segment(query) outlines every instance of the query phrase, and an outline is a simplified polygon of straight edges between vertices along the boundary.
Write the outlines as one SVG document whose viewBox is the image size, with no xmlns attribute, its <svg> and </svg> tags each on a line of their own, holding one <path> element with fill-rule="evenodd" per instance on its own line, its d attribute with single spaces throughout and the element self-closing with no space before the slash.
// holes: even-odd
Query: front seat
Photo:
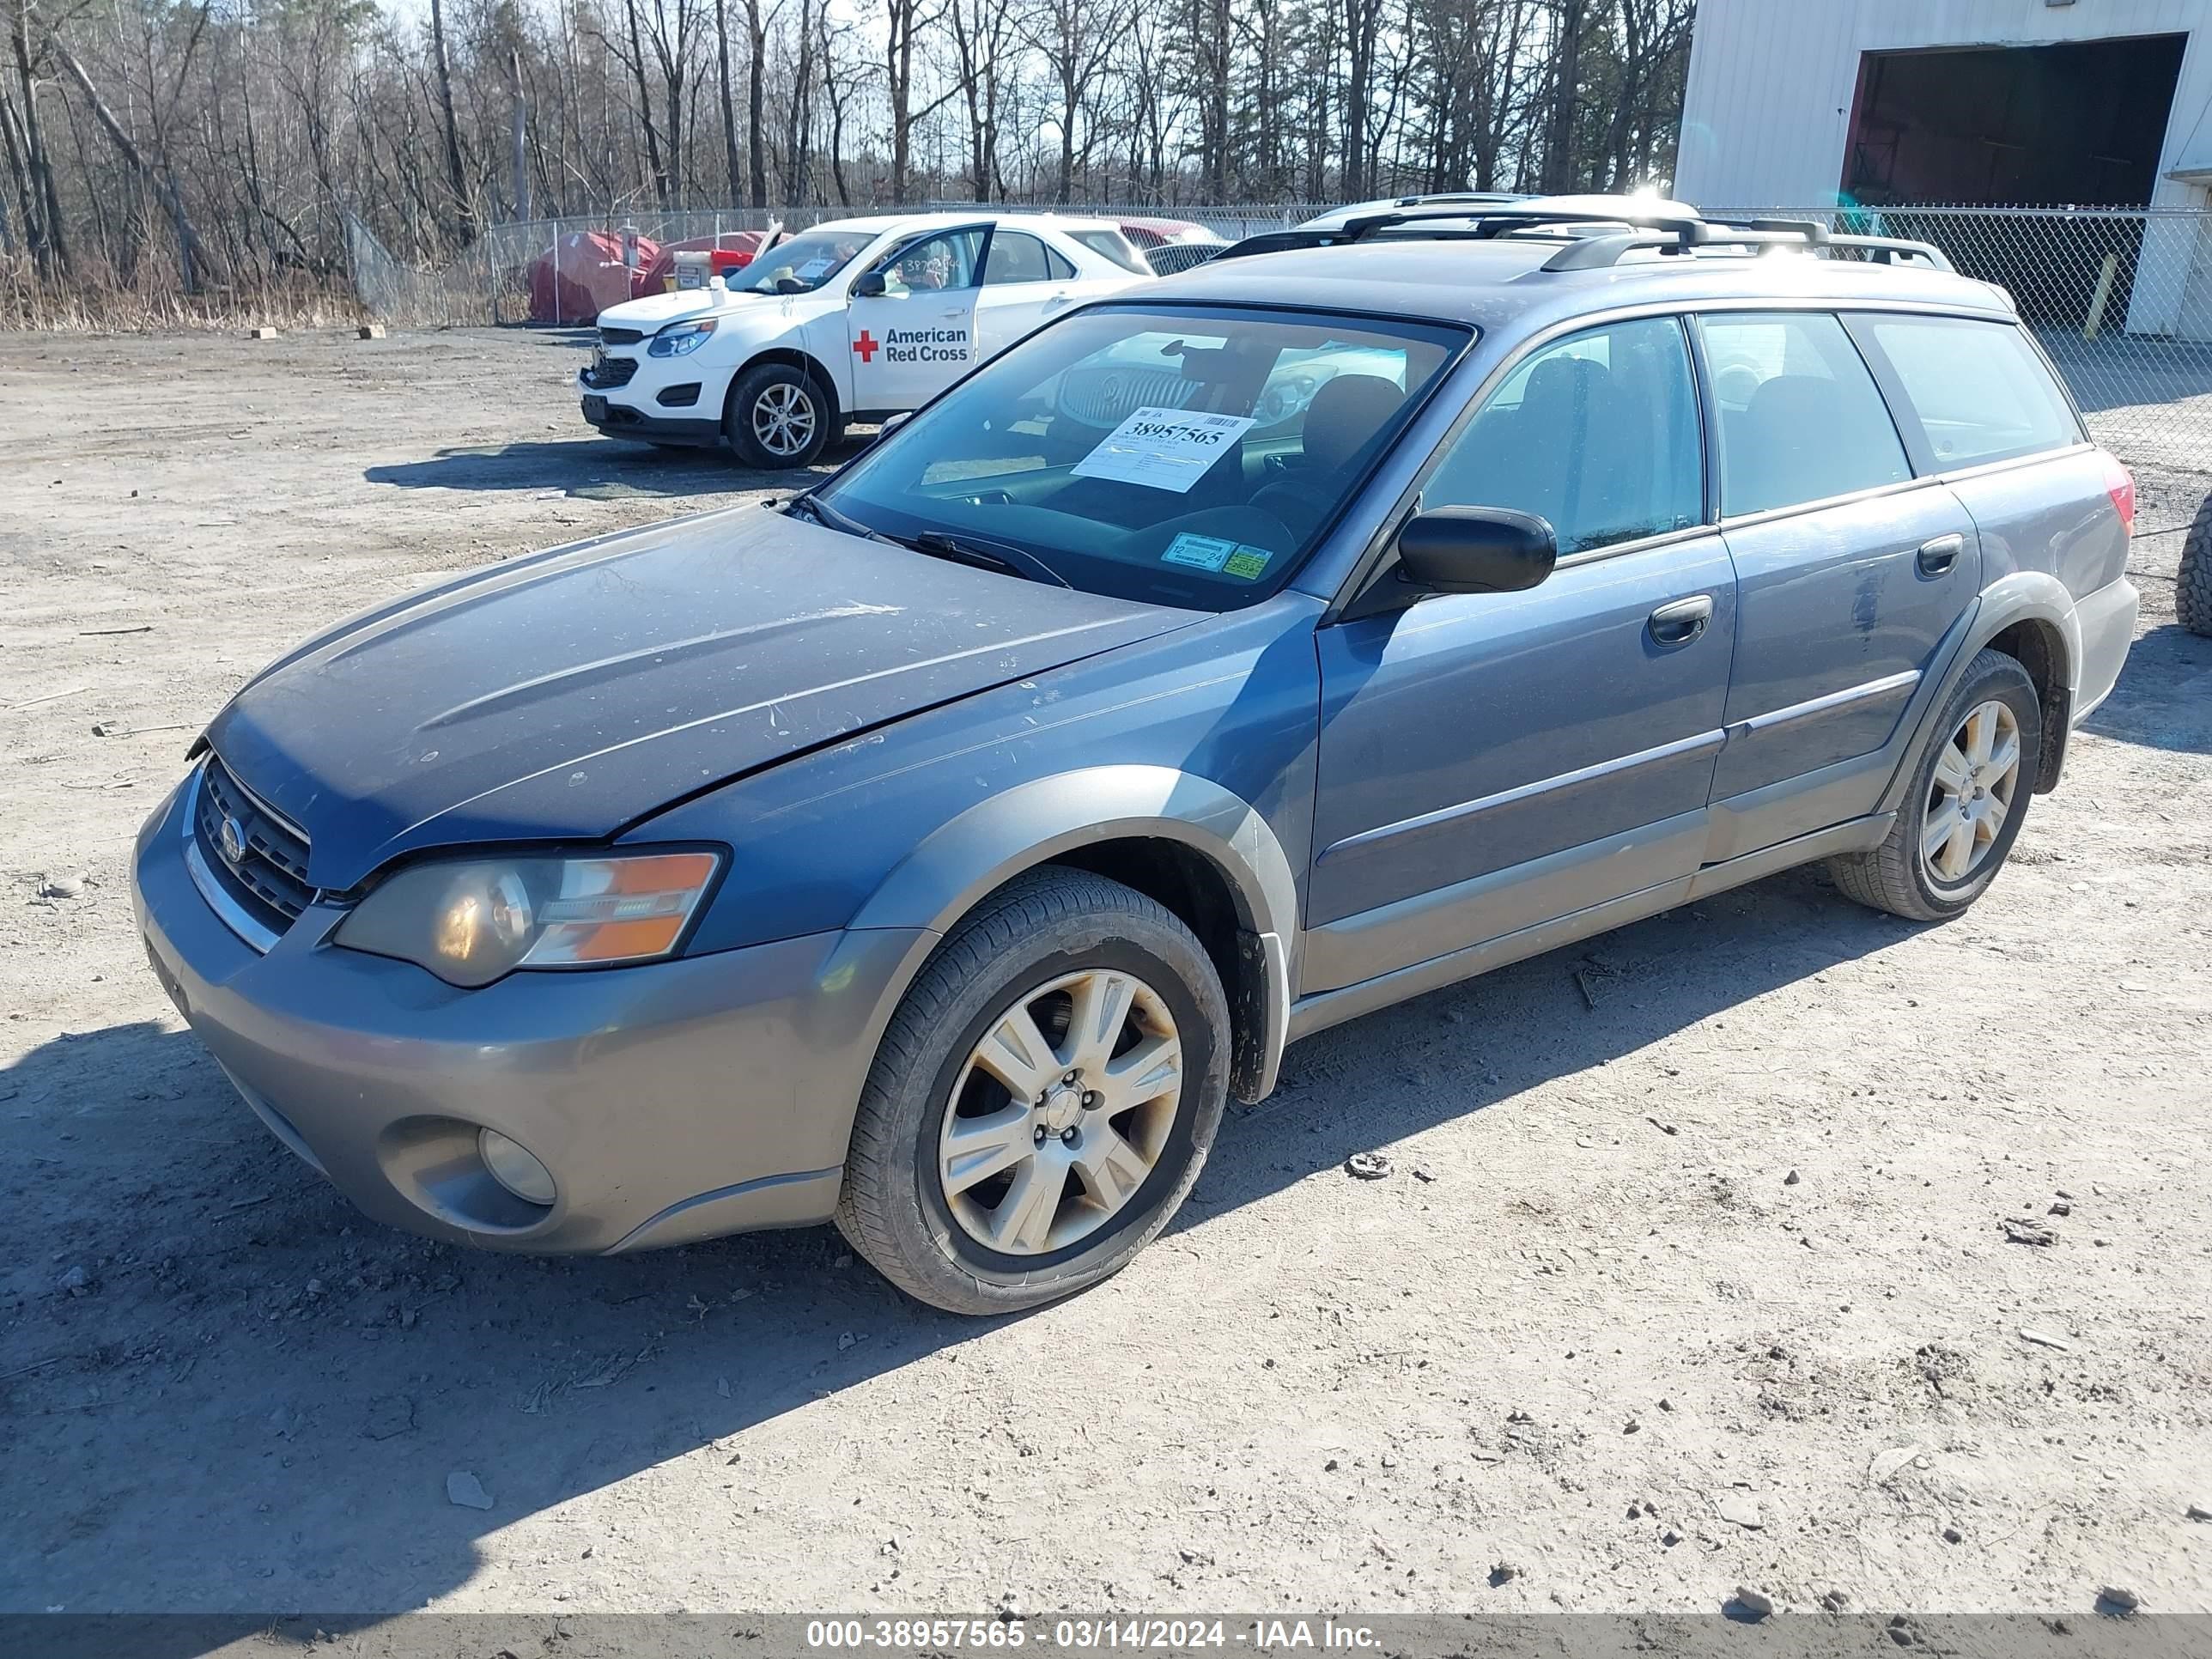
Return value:
<svg viewBox="0 0 2212 1659">
<path fill-rule="evenodd" d="M 1252 496 L 1251 506 L 1275 515 L 1303 542 L 1337 504 L 1358 469 L 1369 459 L 1373 445 L 1404 402 L 1405 392 L 1393 381 L 1375 374 L 1340 374 L 1325 384 L 1316 394 L 1306 412 L 1303 432 L 1303 459 L 1295 471 L 1266 483 Z"/>
</svg>

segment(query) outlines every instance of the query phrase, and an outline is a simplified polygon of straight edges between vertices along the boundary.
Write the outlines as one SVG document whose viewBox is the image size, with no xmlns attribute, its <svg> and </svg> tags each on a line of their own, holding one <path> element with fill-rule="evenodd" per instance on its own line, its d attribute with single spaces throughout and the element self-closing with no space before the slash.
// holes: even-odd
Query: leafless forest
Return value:
<svg viewBox="0 0 2212 1659">
<path fill-rule="evenodd" d="M 868 206 L 943 199 L 1158 204 L 1340 200 L 1412 188 L 1610 188 L 1668 176 L 1695 0 L 0 0 L 0 149 L 8 179 L 0 195 L 0 320 L 37 320 L 43 295 L 223 299 L 343 293 L 347 213 L 402 258 L 434 263 L 462 252 L 489 223 L 532 216 L 703 206 Z"/>
</svg>

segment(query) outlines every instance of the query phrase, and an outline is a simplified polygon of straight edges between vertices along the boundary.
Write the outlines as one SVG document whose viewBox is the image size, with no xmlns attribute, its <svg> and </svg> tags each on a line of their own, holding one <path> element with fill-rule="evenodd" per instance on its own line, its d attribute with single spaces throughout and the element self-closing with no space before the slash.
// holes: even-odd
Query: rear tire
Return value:
<svg viewBox="0 0 2212 1659">
<path fill-rule="evenodd" d="M 1864 905 L 1913 921 L 1941 922 L 1963 913 L 1990 885 L 2014 845 L 2037 781 L 2043 714 L 2033 682 L 2018 660 L 1992 649 L 1975 656 L 1933 726 L 1932 736 L 1914 763 L 1913 778 L 1887 839 L 1876 849 L 1832 858 L 1828 866 L 1838 890 Z"/>
<path fill-rule="evenodd" d="M 840 428 L 830 398 L 812 375 L 787 363 L 760 363 L 739 374 L 732 386 L 725 413 L 724 431 L 732 452 L 743 465 L 758 470 L 778 471 L 809 465 L 837 434 Z"/>
<path fill-rule="evenodd" d="M 984 901 L 939 947 L 894 1012 L 862 1092 L 836 1221 L 855 1249 L 908 1295 L 946 1311 L 979 1315 L 1018 1312 L 1065 1297 L 1116 1272 L 1167 1224 L 1201 1170 L 1225 1106 L 1231 1030 L 1225 996 L 1210 957 L 1182 921 L 1152 899 L 1096 874 L 1051 866 L 1018 877 Z"/>
<path fill-rule="evenodd" d="M 2201 636 L 2212 636 L 2212 496 L 2208 496 L 2200 507 L 2188 532 L 2180 557 L 2176 593 L 2177 616 L 2182 628 Z"/>
</svg>

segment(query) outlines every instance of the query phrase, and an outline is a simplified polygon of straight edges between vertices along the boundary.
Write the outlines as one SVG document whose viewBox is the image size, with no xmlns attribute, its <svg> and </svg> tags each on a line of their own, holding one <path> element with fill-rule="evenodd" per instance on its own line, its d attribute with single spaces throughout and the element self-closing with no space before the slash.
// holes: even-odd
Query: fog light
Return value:
<svg viewBox="0 0 2212 1659">
<path fill-rule="evenodd" d="M 479 1132 L 479 1153 L 484 1164 L 495 1180 L 515 1196 L 537 1206 L 550 1206 L 556 1198 L 556 1187 L 552 1176 L 541 1161 L 514 1140 L 488 1127 Z"/>
</svg>

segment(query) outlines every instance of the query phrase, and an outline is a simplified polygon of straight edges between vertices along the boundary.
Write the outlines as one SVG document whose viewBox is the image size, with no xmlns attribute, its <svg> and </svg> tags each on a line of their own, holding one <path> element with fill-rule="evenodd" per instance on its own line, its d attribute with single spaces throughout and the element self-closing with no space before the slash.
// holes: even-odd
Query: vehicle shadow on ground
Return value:
<svg viewBox="0 0 2212 1659">
<path fill-rule="evenodd" d="M 775 489 L 800 489 L 817 481 L 866 447 L 866 439 L 852 438 L 830 450 L 811 468 L 760 472 L 741 467 L 723 450 L 661 449 L 588 434 L 569 439 L 444 449 L 426 460 L 370 466 L 362 474 L 368 482 L 405 488 L 487 491 L 559 491 L 568 497 L 601 501 L 638 498 L 671 499 Z"/>
<path fill-rule="evenodd" d="M 0 1073 L 8 1175 L 0 1176 L 0 1260 L 15 1280 L 0 1374 L 0 1410 L 19 1431 L 0 1471 L 0 1510 L 18 1517 L 0 1578 L 0 1611 L 150 1607 L 223 1614 L 307 1608 L 335 1632 L 449 1592 L 476 1575 L 482 1537 L 673 1459 L 706 1459 L 741 1498 L 773 1420 L 960 1346 L 999 1325 L 942 1316 L 902 1299 L 826 1228 L 744 1237 L 638 1257 L 543 1260 L 454 1249 L 371 1224 L 260 1129 L 190 1034 L 145 1022 L 57 1038 Z M 1310 1177 L 1334 1181 L 1347 1157 L 1483 1109 L 1512 1112 L 1522 1091 L 1567 1074 L 1615 1079 L 1623 1134 L 1646 1133 L 1660 1068 L 1626 1062 L 1656 1043 L 1799 980 L 1909 938 L 1912 928 L 1844 902 L 1814 872 L 1794 872 L 1325 1032 L 1291 1049 L 1278 1096 L 1231 1119 L 1175 1232 L 1201 1243 L 1206 1222 Z M 101 1203 L 63 1212 L 39 1172 L 64 1160 L 106 1172 Z M 1425 1189 L 1479 1226 L 1507 1225 L 1506 1194 L 1462 1181 Z M 132 1644 L 145 1654 L 205 1652 L 206 1632 L 185 1626 Z M 947 1445 L 945 1479 L 984 1473 L 989 1449 Z M 453 1474 L 480 1481 L 489 1510 L 449 1501 Z M 1061 1335 L 1079 1367 L 1085 1327 Z M 1127 1280 L 1090 1294 L 1142 1295 Z"/>
<path fill-rule="evenodd" d="M 2193 635 L 2175 623 L 2149 629 L 2136 640 L 2112 695 L 2082 725 L 2082 730 L 2128 743 L 2177 752 L 2212 753 L 2212 640 Z"/>
</svg>

